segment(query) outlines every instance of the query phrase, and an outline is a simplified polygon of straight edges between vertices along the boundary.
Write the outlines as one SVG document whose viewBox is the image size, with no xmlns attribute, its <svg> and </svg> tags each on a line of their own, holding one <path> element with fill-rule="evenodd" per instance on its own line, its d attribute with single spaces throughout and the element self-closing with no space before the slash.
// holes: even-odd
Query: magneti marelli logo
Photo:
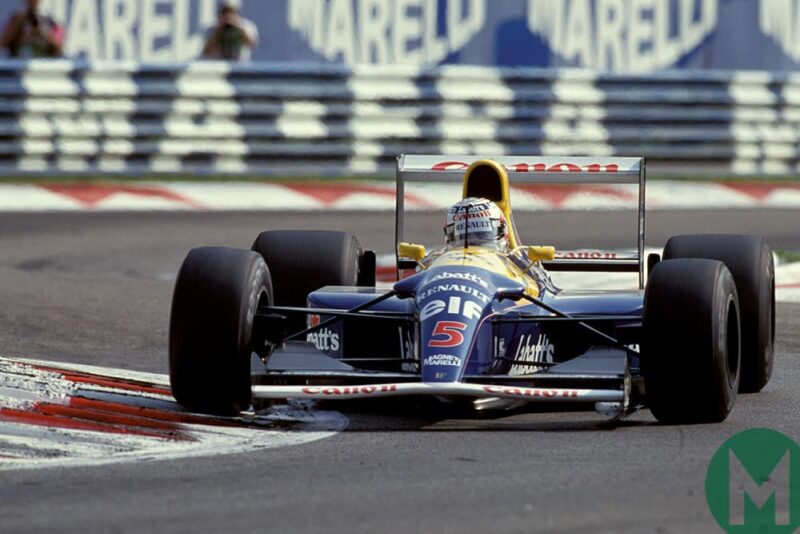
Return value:
<svg viewBox="0 0 800 534">
<path fill-rule="evenodd" d="M 757 428 L 740 432 L 729 439 L 717 450 L 708 467 L 705 487 L 708 504 L 712 515 L 726 533 L 794 533 L 800 526 L 800 445 L 781 432 L 764 428 Z"/>
</svg>

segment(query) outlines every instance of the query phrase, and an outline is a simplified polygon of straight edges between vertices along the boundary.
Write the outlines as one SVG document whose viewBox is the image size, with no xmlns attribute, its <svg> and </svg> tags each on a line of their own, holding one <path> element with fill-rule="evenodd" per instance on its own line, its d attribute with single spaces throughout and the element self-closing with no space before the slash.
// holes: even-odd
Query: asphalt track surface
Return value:
<svg viewBox="0 0 800 534">
<path fill-rule="evenodd" d="M 659 426 L 646 410 L 616 425 L 591 412 L 519 413 L 478 417 L 446 410 L 428 411 L 387 404 L 372 409 L 361 404 L 341 407 L 351 421 L 346 432 L 311 444 L 251 453 L 170 461 L 3 472 L 0 487 L 0 532 L 214 532 L 218 531 L 337 532 L 414 531 L 437 532 L 720 532 L 707 509 L 703 490 L 706 466 L 717 447 L 737 431 L 764 425 L 800 438 L 800 391 L 800 305 L 779 304 L 775 376 L 762 394 L 741 396 L 729 420 L 719 425 Z M 5 356 L 37 358 L 165 373 L 168 314 L 174 276 L 187 249 L 205 244 L 248 247 L 259 230 L 271 228 L 323 228 L 355 231 L 364 246 L 386 251 L 392 248 L 393 220 L 387 213 L 323 214 L 193 213 L 87 214 L 0 214 L 0 352 Z M 670 234 L 703 230 L 763 234 L 774 247 L 800 249 L 797 211 L 718 211 L 652 212 L 648 219 L 648 245 L 660 246 Z M 517 217 L 521 233 L 526 239 L 567 248 L 581 246 L 613 247 L 631 243 L 631 218 L 620 214 L 544 213 Z M 417 228 L 440 228 L 441 215 L 416 215 L 410 223 Z"/>
</svg>

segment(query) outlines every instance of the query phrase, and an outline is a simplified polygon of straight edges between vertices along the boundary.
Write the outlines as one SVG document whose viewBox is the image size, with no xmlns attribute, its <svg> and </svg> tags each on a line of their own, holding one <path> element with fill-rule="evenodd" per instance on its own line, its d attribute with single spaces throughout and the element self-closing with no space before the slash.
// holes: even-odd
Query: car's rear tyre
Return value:
<svg viewBox="0 0 800 534">
<path fill-rule="evenodd" d="M 269 265 L 273 283 L 275 305 L 306 307 L 308 293 L 327 285 L 357 285 L 359 273 L 359 266 L 362 249 L 356 238 L 349 233 L 333 231 L 276 230 L 261 232 L 252 245 L 252 250 L 260 254 Z M 301 315 L 291 315 L 286 328 L 290 333 L 302 330 L 306 324 L 306 318 Z"/>
<path fill-rule="evenodd" d="M 759 392 L 768 382 L 772 373 L 774 358 L 775 320 L 775 286 L 774 263 L 771 249 L 762 238 L 744 235 L 711 235 L 685 235 L 672 237 L 667 243 L 664 252 L 664 259 L 691 258 L 706 258 L 723 262 L 730 271 L 736 284 L 739 300 L 741 319 L 742 364 L 740 392 Z"/>
<path fill-rule="evenodd" d="M 263 258 L 252 251 L 218 247 L 193 248 L 185 259 L 179 271 L 173 296 L 170 325 L 169 356 L 170 381 L 173 394 L 178 402 L 190 410 L 216 414 L 235 414 L 249 407 L 251 399 L 250 361 L 252 350 L 253 319 L 259 304 L 272 303 L 272 288 L 269 270 Z"/>
<path fill-rule="evenodd" d="M 740 336 L 737 291 L 732 275 L 722 262 L 702 259 L 661 260 L 653 269 L 645 291 L 641 353 L 641 365 L 644 378 L 646 403 L 655 417 L 662 423 L 707 423 L 720 422 L 726 418 L 734 405 L 740 380 Z"/>
</svg>

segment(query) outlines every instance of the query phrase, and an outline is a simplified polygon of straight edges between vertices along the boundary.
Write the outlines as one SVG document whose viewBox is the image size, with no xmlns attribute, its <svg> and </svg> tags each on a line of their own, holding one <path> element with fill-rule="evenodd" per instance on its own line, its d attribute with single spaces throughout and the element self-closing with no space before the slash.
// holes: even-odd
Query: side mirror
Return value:
<svg viewBox="0 0 800 534">
<path fill-rule="evenodd" d="M 649 275 L 657 264 L 661 261 L 661 256 L 657 253 L 650 253 L 647 257 L 647 273 L 649 277 Z"/>
<path fill-rule="evenodd" d="M 418 261 L 422 260 L 424 258 L 426 253 L 425 246 L 420 244 L 404 243 L 400 243 L 398 247 L 398 256 L 401 258 L 406 258 Z"/>
<path fill-rule="evenodd" d="M 551 246 L 529 246 L 527 252 L 528 259 L 532 261 L 550 261 L 555 259 L 555 247 Z"/>
<path fill-rule="evenodd" d="M 525 286 L 519 286 L 517 287 L 505 287 L 497 288 L 495 294 L 495 298 L 500 301 L 505 300 L 512 300 L 516 301 L 522 299 L 525 294 Z"/>
</svg>

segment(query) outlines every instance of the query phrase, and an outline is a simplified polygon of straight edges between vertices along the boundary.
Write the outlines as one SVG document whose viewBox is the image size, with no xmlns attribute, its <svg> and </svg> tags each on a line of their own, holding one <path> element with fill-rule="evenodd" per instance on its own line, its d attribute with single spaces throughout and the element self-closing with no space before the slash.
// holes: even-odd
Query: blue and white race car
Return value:
<svg viewBox="0 0 800 534">
<path fill-rule="evenodd" d="M 351 234 L 327 231 L 264 231 L 249 250 L 214 247 L 191 249 L 180 270 L 172 302 L 169 357 L 171 385 L 175 398 L 188 409 L 212 413 L 238 414 L 259 399 L 341 399 L 417 396 L 469 400 L 478 409 L 518 406 L 523 403 L 591 403 L 599 412 L 619 417 L 646 406 L 660 422 L 681 423 L 721 422 L 730 414 L 738 391 L 757 392 L 770 380 L 775 328 L 774 269 L 771 250 L 762 238 L 738 235 L 686 235 L 670 238 L 662 254 L 644 258 L 645 166 L 642 158 L 546 158 L 538 157 L 402 156 L 398 157 L 396 229 L 397 281 L 389 284 L 376 283 L 375 253 L 363 250 Z M 624 259 L 557 259 L 554 247 L 523 245 L 513 220 L 509 181 L 552 183 L 627 183 L 639 186 L 638 254 Z M 461 196 L 447 213 L 446 245 L 427 252 L 424 246 L 404 242 L 404 189 L 408 181 L 457 180 L 463 183 Z M 639 290 L 574 291 L 557 287 L 549 273 L 556 270 L 625 272 L 639 273 Z"/>
</svg>

